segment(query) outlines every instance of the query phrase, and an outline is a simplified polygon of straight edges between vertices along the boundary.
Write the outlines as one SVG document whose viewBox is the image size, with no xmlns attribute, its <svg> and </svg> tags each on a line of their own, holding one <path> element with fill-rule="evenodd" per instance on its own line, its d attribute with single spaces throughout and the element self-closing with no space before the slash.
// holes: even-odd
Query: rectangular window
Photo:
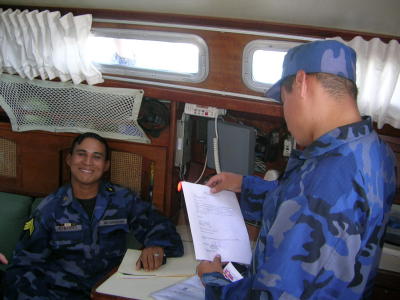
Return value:
<svg viewBox="0 0 400 300">
<path fill-rule="evenodd" d="M 248 43 L 245 48 L 243 58 L 242 78 L 247 87 L 253 90 L 263 92 L 263 93 L 276 82 L 281 78 L 283 59 L 289 49 L 300 44 L 295 42 L 260 40 L 255 40 Z"/>
<path fill-rule="evenodd" d="M 139 30 L 127 30 L 103 28 L 95 28 L 89 40 L 87 49 L 93 61 L 103 73 L 167 80 L 189 82 L 201 82 L 208 76 L 208 51 L 205 41 L 198 36 L 190 34 L 153 31 Z"/>
</svg>

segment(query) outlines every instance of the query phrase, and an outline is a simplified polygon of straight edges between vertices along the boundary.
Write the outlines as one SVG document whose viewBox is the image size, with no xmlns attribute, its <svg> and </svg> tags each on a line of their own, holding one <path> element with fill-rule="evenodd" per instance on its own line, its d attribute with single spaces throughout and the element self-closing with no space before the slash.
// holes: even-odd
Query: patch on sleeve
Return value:
<svg viewBox="0 0 400 300">
<path fill-rule="evenodd" d="M 34 220 L 33 218 L 31 219 L 25 223 L 24 228 L 24 230 L 29 230 L 29 233 L 31 236 L 34 230 Z"/>
</svg>

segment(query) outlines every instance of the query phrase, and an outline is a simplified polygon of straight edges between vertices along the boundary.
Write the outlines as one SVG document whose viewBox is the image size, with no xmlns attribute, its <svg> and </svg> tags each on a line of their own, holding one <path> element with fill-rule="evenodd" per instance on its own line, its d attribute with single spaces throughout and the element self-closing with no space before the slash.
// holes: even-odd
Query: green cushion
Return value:
<svg viewBox="0 0 400 300">
<path fill-rule="evenodd" d="M 32 202 L 32 198 L 27 196 L 13 194 L 1 192 L 0 193 L 0 252 L 4 254 L 10 262 L 11 261 L 12 253 L 21 234 L 23 227 L 29 216 Z M 4 270 L 6 266 L 0 264 L 0 269 Z"/>
<path fill-rule="evenodd" d="M 32 212 L 36 209 L 39 204 L 44 198 L 43 197 L 41 198 L 35 198 L 32 204 L 31 208 L 31 212 Z"/>
<path fill-rule="evenodd" d="M 127 248 L 132 249 L 142 249 L 143 245 L 134 237 L 132 233 L 128 233 L 126 237 L 126 244 Z"/>
</svg>

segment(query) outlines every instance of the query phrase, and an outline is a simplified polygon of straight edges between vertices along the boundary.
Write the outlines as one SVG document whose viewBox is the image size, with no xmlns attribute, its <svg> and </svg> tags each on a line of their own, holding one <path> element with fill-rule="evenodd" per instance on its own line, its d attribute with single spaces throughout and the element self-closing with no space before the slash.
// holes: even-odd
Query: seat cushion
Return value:
<svg viewBox="0 0 400 300">
<path fill-rule="evenodd" d="M 31 207 L 31 212 L 33 212 L 44 198 L 43 197 L 39 198 L 37 197 L 36 199 L 35 197 Z"/>
<path fill-rule="evenodd" d="M 4 254 L 10 262 L 12 257 L 12 253 L 21 234 L 23 227 L 29 216 L 33 199 L 31 197 L 2 192 L 0 192 L 0 252 Z M 0 264 L 0 269 L 4 270 L 6 266 Z"/>
</svg>

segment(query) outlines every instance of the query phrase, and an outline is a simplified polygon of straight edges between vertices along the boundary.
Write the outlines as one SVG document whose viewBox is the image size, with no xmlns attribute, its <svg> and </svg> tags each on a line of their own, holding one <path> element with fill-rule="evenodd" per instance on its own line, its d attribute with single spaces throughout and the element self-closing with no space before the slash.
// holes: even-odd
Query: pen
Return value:
<svg viewBox="0 0 400 300">
<path fill-rule="evenodd" d="M 157 275 L 151 274 L 140 274 L 134 275 L 136 274 L 122 273 L 118 273 L 118 277 L 125 279 L 145 279 L 156 276 Z"/>
</svg>

